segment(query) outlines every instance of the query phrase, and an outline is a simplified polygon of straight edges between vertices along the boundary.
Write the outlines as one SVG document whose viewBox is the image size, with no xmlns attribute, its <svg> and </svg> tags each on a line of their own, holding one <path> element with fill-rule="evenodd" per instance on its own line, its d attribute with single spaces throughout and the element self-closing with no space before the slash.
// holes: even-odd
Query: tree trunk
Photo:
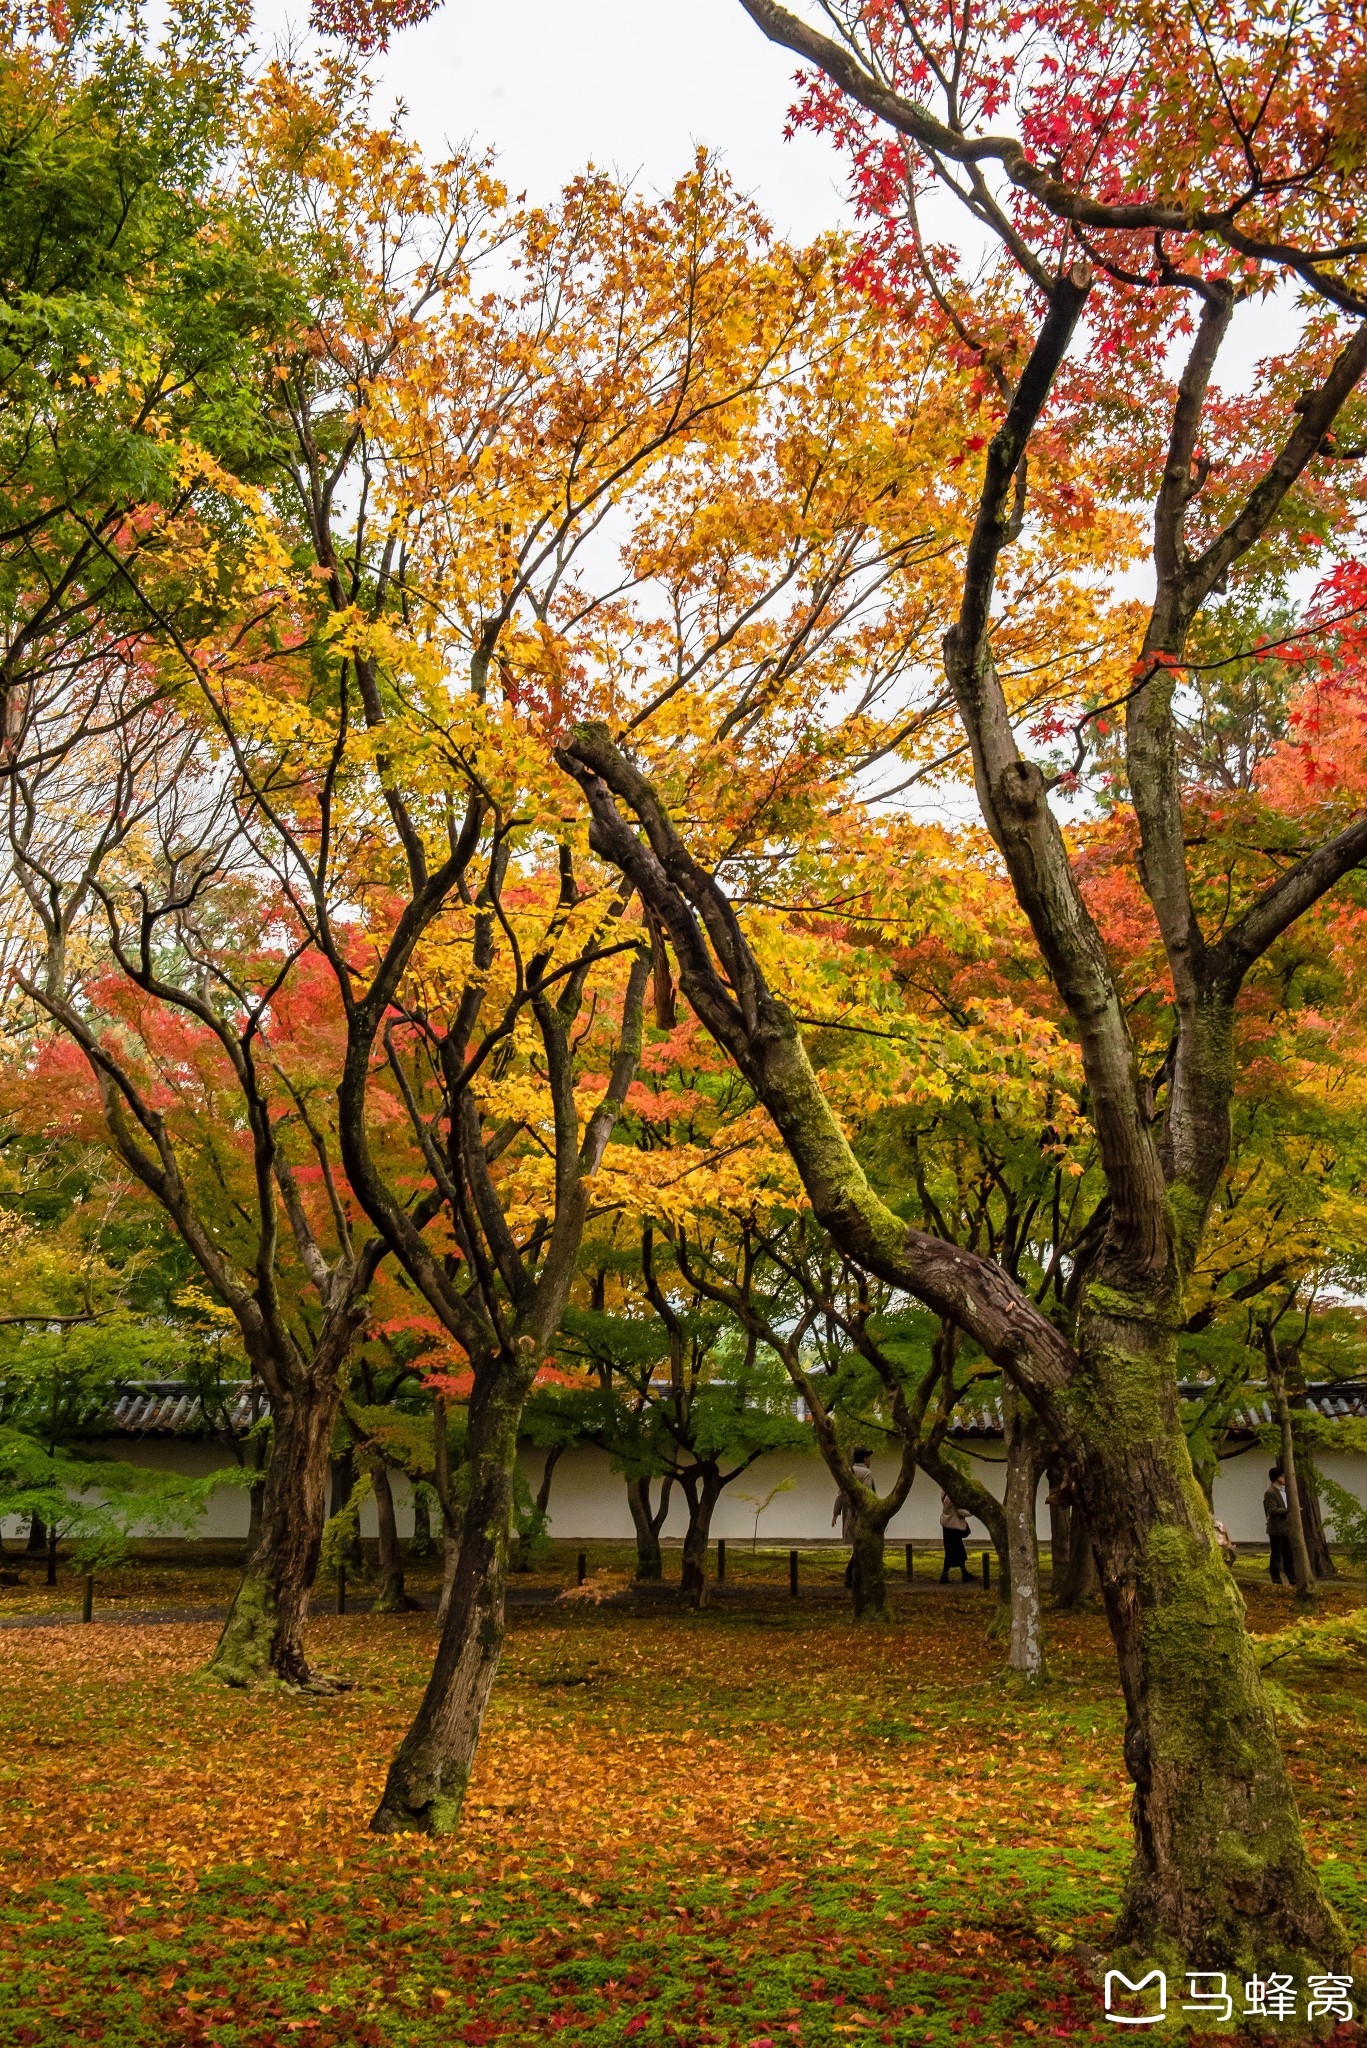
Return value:
<svg viewBox="0 0 1367 2048">
<path fill-rule="evenodd" d="M 443 1528 L 443 1574 L 437 1612 L 438 1628 L 444 1628 L 449 1614 L 456 1580 L 464 1521 L 450 1465 L 450 1443 L 448 1417 L 444 1396 L 434 1392 L 434 1487 L 441 1512 Z"/>
<path fill-rule="evenodd" d="M 396 1522 L 392 1484 L 388 1467 L 378 1458 L 372 1462 L 371 1473 L 377 1518 L 378 1540 L 378 1589 L 372 1612 L 389 1614 L 411 1612 L 412 1604 L 405 1592 L 403 1563 Z"/>
<path fill-rule="evenodd" d="M 272 1431 L 254 1428 L 250 1446 L 251 1468 L 255 1476 L 249 1490 L 249 1523 L 246 1542 L 247 1554 L 251 1554 L 259 1540 L 265 1489 L 265 1475 L 269 1461 Z M 260 1419 L 256 1406 L 257 1398 L 253 1395 L 253 1412 L 258 1424 Z"/>
<path fill-rule="evenodd" d="M 417 1831 L 443 1835 L 457 1828 L 487 1703 L 501 1657 L 517 1437 L 523 1404 L 536 1372 L 537 1348 L 524 1344 L 515 1357 L 493 1360 L 478 1373 L 469 1411 L 469 1491 L 450 1577 L 450 1592 L 433 1670 L 417 1714 L 390 1767 L 383 1797 L 369 1825 L 376 1832 Z"/>
<path fill-rule="evenodd" d="M 332 1465 L 329 1516 L 334 1518 L 343 1512 L 351 1500 L 357 1480 L 354 1446 L 349 1444 Z M 359 1575 L 364 1568 L 364 1557 L 360 1538 L 358 1517 L 356 1525 L 340 1554 L 341 1561 L 349 1571 Z"/>
<path fill-rule="evenodd" d="M 885 1542 L 886 1518 L 855 1517 L 853 1528 L 851 1588 L 854 1620 L 864 1622 L 890 1622 L 893 1617 L 888 1595 L 885 1565 Z"/>
<path fill-rule="evenodd" d="M 1080 1322 L 1078 1376 L 1059 1399 L 1076 1438 L 1073 1475 L 1098 1562 L 1127 1708 L 1125 1758 L 1133 1782 L 1135 1851 L 1118 1933 L 1145 1952 L 1167 1943 L 1203 1967 L 1222 1967 L 1294 1951 L 1332 1968 L 1347 1954 L 1347 1938 L 1309 1863 L 1271 1712 L 1266 1704 L 1239 1594 L 1222 1559 L 1179 1418 L 1175 1367 L 1176 1341 L 1164 1303 L 1152 1304 L 1092 1282 Z"/>
<path fill-rule="evenodd" d="M 715 1461 L 699 1461 L 679 1474 L 679 1480 L 688 1501 L 689 1515 L 683 1543 L 681 1575 L 681 1590 L 692 1606 L 701 1607 L 706 1601 L 706 1559 L 712 1515 L 722 1490 L 720 1471 Z"/>
<path fill-rule="evenodd" d="M 1317 1579 L 1336 1578 L 1337 1572 L 1324 1529 L 1316 1465 L 1310 1452 L 1302 1447 L 1297 1453 L 1297 1474 L 1303 1532 L 1310 1566 Z"/>
<path fill-rule="evenodd" d="M 449 1616 L 460 1560 L 464 1523 L 460 1520 L 454 1520 L 443 1527 L 443 1572 L 437 1612 L 438 1627 L 444 1627 Z"/>
<path fill-rule="evenodd" d="M 635 1531 L 637 1556 L 635 1577 L 638 1582 L 657 1583 L 663 1578 L 663 1565 L 660 1535 L 667 1511 L 672 1481 L 667 1475 L 661 1482 L 661 1493 L 658 1507 L 652 1507 L 650 1496 L 652 1481 L 649 1475 L 639 1478 L 629 1478 L 627 1482 L 627 1497 Z"/>
<path fill-rule="evenodd" d="M 433 1556 L 435 1548 L 431 1520 L 432 1489 L 423 1481 L 415 1480 L 413 1484 L 413 1533 L 409 1546 L 410 1559 L 424 1559 Z"/>
<path fill-rule="evenodd" d="M 1050 1559 L 1051 1595 L 1056 1605 L 1067 1566 L 1070 1550 L 1072 1515 L 1069 1489 L 1065 1491 L 1066 1483 L 1061 1468 L 1051 1460 L 1046 1469 L 1048 1488 L 1047 1500 L 1050 1528 Z"/>
<path fill-rule="evenodd" d="M 1079 1512 L 1073 1512 L 1070 1519 L 1068 1553 L 1065 1561 L 1063 1581 L 1055 1604 L 1061 1608 L 1075 1610 L 1098 1600 L 1100 1589 L 1095 1558 L 1084 1517 Z"/>
<path fill-rule="evenodd" d="M 47 1534 L 45 1525 L 40 1515 L 35 1512 L 30 1516 L 28 1533 L 25 1548 L 26 1553 L 30 1555 L 42 1555 L 47 1549 Z"/>
<path fill-rule="evenodd" d="M 1268 1376 L 1280 1435 L 1282 1464 L 1288 1504 L 1287 1530 L 1296 1585 L 1295 1596 L 1298 1605 L 1312 1606 L 1315 1596 L 1315 1581 L 1306 1540 L 1297 1466 L 1292 1417 L 1282 1374 L 1269 1368 Z"/>
<path fill-rule="evenodd" d="M 534 1501 L 537 1523 L 535 1528 L 517 1540 L 512 1569 L 518 1572 L 529 1572 L 532 1565 L 532 1544 L 539 1540 L 547 1525 L 549 1504 L 554 1471 L 567 1446 L 562 1444 L 553 1446 L 546 1451 L 542 1475 Z"/>
<path fill-rule="evenodd" d="M 1003 1386 L 1006 1462 L 1004 1509 L 1010 1565 L 1010 1623 L 1008 1667 L 1029 1683 L 1038 1683 L 1047 1678 L 1043 1644 L 1035 1502 L 1039 1482 L 1038 1425 L 1024 1398 L 1007 1382 Z"/>
<path fill-rule="evenodd" d="M 355 1326 L 352 1319 L 330 1335 L 325 1330 L 306 1374 L 274 1402 L 272 1449 L 265 1475 L 259 1529 L 222 1632 L 207 1668 L 208 1674 L 232 1686 L 249 1686 L 269 1677 L 297 1687 L 312 1684 L 303 1641 L 310 1594 L 317 1569 L 326 1510 L 332 1436 L 340 1397 L 340 1377 Z"/>
</svg>

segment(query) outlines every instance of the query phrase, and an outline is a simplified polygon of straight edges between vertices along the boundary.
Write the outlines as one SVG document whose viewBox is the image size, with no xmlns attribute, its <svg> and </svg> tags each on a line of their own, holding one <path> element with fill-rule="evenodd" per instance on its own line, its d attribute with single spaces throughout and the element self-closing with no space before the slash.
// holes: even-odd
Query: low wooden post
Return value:
<svg viewBox="0 0 1367 2048">
<path fill-rule="evenodd" d="M 797 1549 L 791 1549 L 789 1553 L 789 1577 L 790 1597 L 797 1598 L 799 1594 L 799 1553 Z"/>
<path fill-rule="evenodd" d="M 990 1567 L 990 1553 L 984 1552 L 981 1557 L 981 1577 L 984 1590 L 989 1589 L 991 1584 Z"/>
<path fill-rule="evenodd" d="M 905 1569 L 907 1581 L 911 1581 L 914 1576 L 914 1555 L 912 1541 L 907 1541 L 905 1545 Z"/>
<path fill-rule="evenodd" d="M 577 1554 L 577 1584 L 584 1585 L 587 1574 L 587 1560 L 586 1553 L 582 1551 Z"/>
<path fill-rule="evenodd" d="M 336 1610 L 338 1615 L 345 1615 L 347 1593 L 345 1568 L 339 1564 L 337 1572 Z"/>
<path fill-rule="evenodd" d="M 82 1612 L 82 1621 L 89 1624 L 92 1620 L 94 1589 L 94 1574 L 86 1573 L 83 1577 Z"/>
<path fill-rule="evenodd" d="M 717 1539 L 717 1577 L 718 1583 L 724 1583 L 726 1576 L 726 1539 Z"/>
</svg>

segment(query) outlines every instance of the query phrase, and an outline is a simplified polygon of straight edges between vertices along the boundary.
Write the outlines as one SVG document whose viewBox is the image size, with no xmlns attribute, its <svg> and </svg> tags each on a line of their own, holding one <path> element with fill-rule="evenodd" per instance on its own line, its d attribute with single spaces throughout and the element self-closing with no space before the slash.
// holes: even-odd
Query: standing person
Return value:
<svg viewBox="0 0 1367 2048">
<path fill-rule="evenodd" d="M 842 1542 L 853 1543 L 855 1531 L 855 1517 L 850 1504 L 843 1492 L 837 1498 L 831 1519 L 833 1527 L 839 1519 Z M 871 1453 L 865 1446 L 853 1451 L 852 1476 L 869 1489 L 874 1490 L 874 1477 L 870 1464 Z M 847 1589 L 853 1585 L 854 1557 L 852 1553 L 845 1570 L 843 1583 Z"/>
<path fill-rule="evenodd" d="M 944 1563 L 939 1583 L 949 1582 L 951 1570 L 960 1569 L 962 1582 L 967 1583 L 970 1578 L 965 1542 L 970 1526 L 967 1514 L 954 1503 L 947 1492 L 942 1492 L 942 1503 L 939 1517 L 944 1548 Z"/>
<path fill-rule="evenodd" d="M 1282 1584 L 1284 1567 L 1286 1581 L 1294 1585 L 1296 1581 L 1289 1536 L 1289 1504 L 1283 1468 L 1278 1464 L 1269 1469 L 1269 1485 L 1265 1492 L 1263 1503 L 1270 1550 L 1270 1577 L 1274 1583 Z"/>
</svg>

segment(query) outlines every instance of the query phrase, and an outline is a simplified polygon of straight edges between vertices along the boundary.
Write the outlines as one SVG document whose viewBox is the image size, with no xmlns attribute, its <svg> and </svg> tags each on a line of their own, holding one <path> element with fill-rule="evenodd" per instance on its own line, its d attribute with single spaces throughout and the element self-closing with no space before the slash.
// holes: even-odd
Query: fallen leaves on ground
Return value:
<svg viewBox="0 0 1367 2048">
<path fill-rule="evenodd" d="M 1004 1685 L 981 1594 L 905 1595 L 896 1627 L 865 1632 L 825 1610 L 745 1607 L 646 1614 L 587 1602 L 516 1613 L 461 1836 L 438 1843 L 366 1832 L 391 1750 L 412 1712 L 433 1646 L 432 1618 L 320 1617 L 311 1632 L 317 1663 L 360 1681 L 335 1697 L 226 1692 L 198 1677 L 215 1632 L 205 1624 L 20 1631 L 7 1635 L 0 1768 L 7 1796 L 0 1949 L 10 1989 L 0 2027 L 4 2047 L 400 2048 L 493 2043 L 785 2044 L 1101 2041 L 1098 1995 L 1072 1947 L 1102 1945 L 1128 1862 L 1127 1792 L 1119 1767 L 1120 1711 L 1103 1623 L 1091 1615 L 1055 1624 L 1052 1686 L 1033 1698 Z M 1359 1700 L 1319 1685 L 1290 1752 L 1312 1844 L 1340 1906 L 1360 1929 L 1367 1912 L 1357 1786 L 1367 1787 L 1367 1729 Z M 1271 1598 L 1255 1591 L 1255 1627 L 1276 1625 Z"/>
</svg>

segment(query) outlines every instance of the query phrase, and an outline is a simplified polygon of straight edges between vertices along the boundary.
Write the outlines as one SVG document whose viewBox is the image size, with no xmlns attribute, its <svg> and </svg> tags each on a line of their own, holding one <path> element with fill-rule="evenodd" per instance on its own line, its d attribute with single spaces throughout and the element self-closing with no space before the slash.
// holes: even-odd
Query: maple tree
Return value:
<svg viewBox="0 0 1367 2048">
<path fill-rule="evenodd" d="M 178 780 L 167 785 L 159 748 L 144 752 L 135 726 L 115 772 L 86 789 L 87 838 L 73 837 L 67 805 L 53 804 L 50 827 L 27 831 L 19 854 L 37 908 L 29 971 L 16 974 L 17 986 L 57 1032 L 28 1051 L 25 1084 L 43 1097 L 46 1118 L 89 1142 L 99 1136 L 166 1213 L 216 1301 L 236 1326 L 247 1362 L 271 1400 L 272 1438 L 255 1540 L 210 1670 L 235 1685 L 272 1673 L 293 1683 L 312 1682 L 302 1642 L 309 1591 L 317 1564 L 334 1416 L 384 1242 L 372 1234 L 357 1239 L 339 1183 L 324 1094 L 338 1034 L 326 1011 L 332 985 L 289 931 L 283 904 L 241 880 L 244 847 L 232 811 L 226 815 L 177 748 Z M 17 766 L 30 819 L 47 819 L 44 768 Z M 78 755 L 63 744 L 33 753 L 68 794 Z"/>
<path fill-rule="evenodd" d="M 188 597 L 179 557 L 186 520 L 228 542 L 235 536 L 231 500 L 219 487 L 223 470 L 250 467 L 253 451 L 252 363 L 293 310 L 288 272 L 234 214 L 227 146 L 249 56 L 241 16 L 188 1 L 169 10 L 158 34 L 109 6 L 8 5 L 0 27 L 0 123 L 6 170 L 0 182 L 0 262 L 6 317 L 0 357 L 0 576 L 5 622 L 0 644 L 0 759 L 7 763 L 32 744 L 38 724 L 72 695 L 88 697 L 91 671 L 106 671 L 101 721 L 133 712 L 157 693 L 157 679 L 127 661 L 156 604 L 178 608 Z"/>
<path fill-rule="evenodd" d="M 1166 1939 L 1193 1954 L 1244 1957 L 1277 1947 L 1341 1954 L 1344 1937 L 1304 1853 L 1279 1747 L 1180 1426 L 1173 1369 L 1187 1283 L 1228 1151 L 1236 1006 L 1245 980 L 1269 947 L 1367 854 L 1367 824 L 1357 806 L 1305 807 L 1297 846 L 1258 848 L 1239 901 L 1210 906 L 1187 850 L 1178 685 L 1202 608 L 1231 577 L 1272 587 L 1327 538 L 1352 535 L 1355 392 L 1367 366 L 1360 251 L 1352 226 L 1363 170 L 1354 45 L 1281 15 L 1226 8 L 1209 24 L 1192 10 L 1020 10 L 984 18 L 831 1 L 828 36 L 769 0 L 741 0 L 762 28 L 813 66 L 799 110 L 850 150 L 856 194 L 872 223 L 867 270 L 875 289 L 936 308 L 982 364 L 991 432 L 981 460 L 979 510 L 945 647 L 945 673 L 970 746 L 980 809 L 1077 1037 L 1109 1207 L 1066 1323 L 1046 1317 L 1000 1266 L 905 1226 L 871 1189 L 814 1077 L 799 1027 L 713 875 L 684 842 L 671 805 L 607 727 L 581 728 L 564 749 L 594 812 L 594 842 L 646 896 L 671 934 L 686 994 L 774 1114 L 820 1218 L 854 1258 L 952 1318 L 998 1361 L 1045 1420 L 1072 1477 L 1098 1558 L 1130 1713 L 1126 1760 L 1136 1785 L 1135 1861 L 1121 1931 L 1140 1944 Z M 1091 723 L 1121 712 L 1143 890 L 1164 945 L 1172 1035 L 1158 1106 L 1138 1069 L 1117 971 L 1091 914 L 1041 766 L 1022 749 L 993 638 L 994 587 L 1028 509 L 1036 456 L 1059 431 L 1096 437 L 1120 492 L 1142 488 L 1152 507 L 1155 590 L 1127 686 L 1078 722 L 1080 766 Z M 1212 378 L 1239 306 L 1289 281 L 1310 295 L 1298 342 L 1265 366 L 1248 401 L 1218 393 Z M 920 232 L 919 199 L 934 181 L 958 193 L 1001 250 L 982 294 Z M 1010 102 L 1021 133 L 1000 137 L 987 124 Z M 1236 1877 L 1221 1846 L 1241 1841 Z"/>
<path fill-rule="evenodd" d="M 601 1286 L 590 1286 L 591 1307 L 572 1304 L 565 1314 L 563 1346 L 595 1369 L 600 1400 L 587 1416 L 628 1474 L 630 1502 L 647 1577 L 659 1577 L 659 1538 L 670 1487 L 677 1487 L 687 1506 L 681 1550 L 680 1589 L 694 1607 L 705 1600 L 706 1556 L 714 1512 L 724 1492 L 763 1454 L 807 1449 L 807 1429 L 793 1417 L 785 1382 L 769 1346 L 761 1346 L 757 1329 L 717 1309 L 722 1296 L 699 1273 L 698 1251 L 705 1269 L 735 1250 L 715 1235 L 690 1258 L 686 1233 L 672 1232 L 661 1244 L 655 1223 L 647 1215 L 628 1264 L 618 1257 L 611 1308 Z M 753 1263 L 747 1246 L 730 1264 L 743 1294 L 748 1294 Z M 652 1508 L 648 1483 L 656 1476 L 663 1481 L 660 1503 Z"/>
<path fill-rule="evenodd" d="M 568 716 L 619 709 L 665 749 L 713 726 L 710 785 L 742 809 L 723 829 L 803 831 L 829 758 L 838 777 L 914 745 L 933 755 L 949 714 L 934 702 L 911 725 L 887 701 L 899 660 L 932 645 L 950 561 L 971 507 L 950 457 L 962 371 L 935 336 L 890 326 L 843 278 L 835 244 L 786 249 L 704 157 L 664 202 L 647 203 L 597 173 L 574 182 L 555 209 L 512 208 L 484 163 L 426 165 L 399 129 L 373 130 L 346 66 L 317 75 L 281 64 L 268 70 L 243 131 L 244 192 L 295 262 L 311 319 L 262 363 L 263 483 L 238 491 L 244 530 L 236 624 L 160 621 L 157 659 L 192 686 L 185 731 L 203 735 L 255 870 L 278 878 L 286 921 L 334 980 L 345 1047 L 337 1077 L 337 1142 L 347 1187 L 451 1350 L 430 1362 L 433 1387 L 468 1401 L 467 1463 L 443 1632 L 429 1692 L 392 1768 L 377 1827 L 445 1829 L 455 1823 L 499 1652 L 515 1439 L 523 1404 L 557 1328 L 590 1207 L 640 1206 L 655 1169 L 641 1148 L 609 1146 L 639 1055 L 648 982 L 662 1008 L 668 965 L 658 925 L 584 847 L 584 816 L 552 746 Z M 1076 663 L 1056 634 L 1061 611 L 1077 607 L 1089 673 L 1113 659 L 1118 636 L 1078 569 L 1124 553 L 1123 521 L 1052 566 L 1026 547 L 1010 634 L 1021 660 L 1023 698 Z"/>
<path fill-rule="evenodd" d="M 672 978 L 747 1085 L 751 1134 L 776 1129 L 842 1269 L 844 1337 L 871 1341 L 889 1400 L 903 1388 L 863 1309 L 858 1273 L 929 1308 L 944 1339 L 1003 1374 L 1019 1492 L 1002 1526 L 1023 1617 L 1032 1585 L 1034 1464 L 1057 1460 L 1097 1553 L 1126 1685 L 1138 1836 L 1126 1931 L 1241 1960 L 1271 1942 L 1336 1954 L 1340 1934 L 1304 1858 L 1274 1731 L 1192 1473 L 1173 1372 L 1229 1208 L 1234 1049 L 1284 937 L 1362 857 L 1355 580 L 1336 570 L 1305 629 L 1286 623 L 1287 577 L 1353 533 L 1358 254 L 1342 232 L 1355 155 L 1349 56 L 1308 75 L 1296 37 L 1230 11 L 1207 36 L 1204 96 L 1189 93 L 1191 17 L 1074 8 L 973 22 L 833 3 L 834 41 L 765 0 L 746 5 L 817 68 L 798 110 L 846 147 L 867 232 L 861 250 L 782 247 L 706 159 L 658 204 L 589 173 L 550 208 L 511 206 L 485 162 L 424 163 L 398 127 L 373 128 L 348 67 L 269 66 L 235 121 L 244 240 L 286 252 L 293 311 L 233 387 L 252 420 L 240 475 L 182 449 L 203 490 L 150 561 L 120 566 L 139 624 L 135 649 L 115 606 L 81 684 L 118 736 L 92 753 L 85 709 L 13 699 L 62 736 L 22 770 L 45 797 L 13 815 L 49 970 L 27 987 L 131 1103 L 162 1056 L 144 1004 L 119 998 L 126 1059 L 81 1007 L 105 987 L 65 944 L 97 900 L 124 980 L 201 1027 L 173 1044 L 206 1108 L 192 1139 L 217 1166 L 246 1044 L 275 1039 L 291 985 L 308 987 L 329 1024 L 304 1046 L 328 1119 L 247 1086 L 259 1245 L 282 1239 L 294 1294 L 340 1286 L 353 1325 L 382 1252 L 423 1328 L 450 1576 L 439 1658 L 374 1824 L 444 1830 L 457 1820 L 499 1654 L 518 1420 L 560 1326 L 590 1221 L 619 1214 L 673 1236 L 680 1279 L 706 1205 L 745 1218 L 756 1187 L 693 1141 L 640 1142 L 632 1077 L 676 1031 Z M 1289 276 L 1319 299 L 1250 397 L 1216 391 L 1212 374 L 1240 307 Z M 956 773 L 968 753 L 987 836 L 888 834 L 868 797 Z M 921 229 L 928 179 L 959 188 L 1004 254 L 975 277 Z M 209 866 L 228 919 L 211 937 L 177 895 L 210 816 L 224 820 Z M 118 792 L 92 880 L 64 837 L 100 775 Z M 1113 598 L 1106 580 L 1136 558 L 1143 498 L 1153 510 L 1156 604 Z M 877 1611 L 876 1504 L 859 1498 L 834 1429 L 821 1445 L 864 1523 L 861 1581 Z M 1287 714 L 1261 696 L 1269 639 L 1311 679 Z M 336 1200 L 307 1209 L 289 1146 L 327 1126 L 318 1168 Z M 225 929 L 246 957 L 217 1006 L 197 986 Z M 469 1402 L 461 1499 L 445 1474 L 447 1402 Z M 175 933 L 175 970 L 130 942 L 133 909 Z M 1185 677 L 1226 674 L 1254 697 L 1191 700 Z M 991 927 L 975 960 L 943 942 L 953 921 Z M 1092 796 L 1099 818 L 1055 817 L 1049 793 Z M 1022 140 L 978 132 L 1014 95 Z M 208 1239 L 201 1262 L 218 1292 L 238 1284 Z M 1254 1844 L 1233 1878 L 1220 1855 L 1235 1831 Z M 1211 1268 L 1230 1297 L 1248 1282 L 1234 1257 Z M 360 1211 L 368 1271 L 341 1244 Z M 766 1136 L 760 1176 L 784 1172 Z"/>
</svg>

